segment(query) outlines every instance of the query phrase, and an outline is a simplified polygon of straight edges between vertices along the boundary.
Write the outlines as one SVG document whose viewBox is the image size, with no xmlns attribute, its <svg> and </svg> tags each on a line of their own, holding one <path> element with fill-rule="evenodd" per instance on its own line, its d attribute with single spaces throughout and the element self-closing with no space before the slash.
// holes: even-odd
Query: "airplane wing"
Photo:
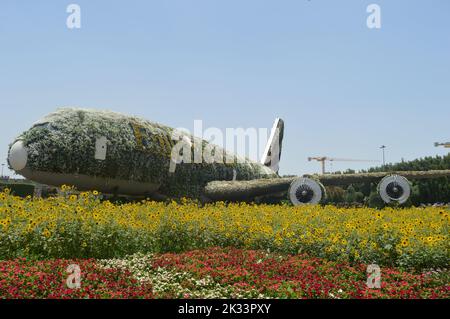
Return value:
<svg viewBox="0 0 450 319">
<path fill-rule="evenodd" d="M 434 170 L 432 171 L 409 171 L 348 174 L 305 175 L 301 177 L 274 178 L 246 181 L 218 181 L 210 182 L 205 188 L 205 196 L 214 201 L 248 201 L 260 196 L 264 196 L 273 195 L 281 193 L 288 193 L 290 199 L 295 205 L 317 203 L 325 196 L 324 186 L 343 186 L 351 184 L 371 182 L 379 182 L 379 188 L 380 194 L 385 202 L 397 201 L 403 204 L 409 198 L 411 191 L 408 180 L 414 180 L 444 177 L 450 177 L 450 170 Z"/>
<path fill-rule="evenodd" d="M 241 201 L 250 200 L 256 197 L 279 193 L 287 191 L 294 179 L 292 178 L 272 178 L 268 179 L 264 179 L 245 181 L 215 181 L 208 184 L 205 189 L 205 195 L 209 198 L 215 201 Z"/>
<path fill-rule="evenodd" d="M 342 186 L 351 184 L 355 183 L 378 182 L 387 176 L 394 175 L 402 176 L 410 180 L 415 180 L 435 178 L 444 177 L 450 177 L 450 170 L 432 170 L 430 171 L 407 171 L 385 172 L 368 173 L 352 174 L 328 174 L 320 176 L 319 175 L 319 179 L 322 184 L 326 186 Z"/>
</svg>

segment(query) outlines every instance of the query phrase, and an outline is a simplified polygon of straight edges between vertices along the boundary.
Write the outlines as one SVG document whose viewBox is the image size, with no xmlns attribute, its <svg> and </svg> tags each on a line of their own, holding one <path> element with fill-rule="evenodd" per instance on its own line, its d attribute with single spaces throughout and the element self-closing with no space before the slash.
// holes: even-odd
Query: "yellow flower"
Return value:
<svg viewBox="0 0 450 319">
<path fill-rule="evenodd" d="M 42 233 L 43 236 L 47 238 L 49 238 L 51 235 L 50 231 L 47 229 L 45 229 Z"/>
<path fill-rule="evenodd" d="M 409 241 L 407 239 L 403 239 L 401 242 L 401 246 L 403 247 L 407 247 L 409 245 Z"/>
</svg>

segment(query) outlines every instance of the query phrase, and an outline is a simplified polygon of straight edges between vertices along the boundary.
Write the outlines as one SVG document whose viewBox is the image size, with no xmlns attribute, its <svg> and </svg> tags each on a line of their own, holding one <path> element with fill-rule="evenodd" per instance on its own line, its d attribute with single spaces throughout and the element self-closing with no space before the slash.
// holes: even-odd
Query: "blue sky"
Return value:
<svg viewBox="0 0 450 319">
<path fill-rule="evenodd" d="M 6 163 L 8 143 L 38 119 L 61 106 L 77 106 L 112 110 L 137 115 L 172 126 L 192 128 L 194 119 L 202 119 L 205 127 L 270 127 L 275 117 L 280 116 L 287 122 L 281 174 L 299 174 L 319 171 L 319 164 L 306 161 L 308 156 L 327 156 L 362 159 L 381 159 L 380 145 L 387 145 L 387 162 L 448 153 L 445 149 L 434 148 L 433 142 L 450 140 L 450 4 L 448 0 L 347 1 L 303 0 L 245 0 L 213 0 L 107 1 L 97 0 L 47 1 L 2 0 L 0 10 L 0 163 Z M 66 8 L 71 2 L 81 6 L 81 30 L 69 30 L 66 26 Z M 368 29 L 366 7 L 372 3 L 381 5 L 382 29 Z M 336 163 L 332 170 L 350 168 L 359 169 L 374 165 L 369 163 Z"/>
</svg>

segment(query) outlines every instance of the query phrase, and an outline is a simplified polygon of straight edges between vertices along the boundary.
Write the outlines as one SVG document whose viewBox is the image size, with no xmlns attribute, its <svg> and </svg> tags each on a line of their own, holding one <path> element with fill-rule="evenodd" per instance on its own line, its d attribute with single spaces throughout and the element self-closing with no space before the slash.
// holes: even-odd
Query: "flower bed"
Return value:
<svg viewBox="0 0 450 319">
<path fill-rule="evenodd" d="M 439 275 L 425 274 L 417 275 L 390 268 L 381 268 L 381 289 L 370 289 L 367 284 L 367 265 L 350 266 L 345 263 L 332 262 L 317 258 L 311 258 L 305 255 L 270 254 L 264 251 L 256 251 L 231 248 L 211 248 L 206 250 L 200 250 L 179 254 L 167 254 L 151 256 L 138 255 L 122 260 L 103 261 L 102 264 L 107 267 L 117 267 L 130 270 L 142 282 L 151 283 L 156 289 L 155 293 L 161 297 L 168 298 L 285 298 L 326 299 L 369 298 L 450 298 L 450 287 L 448 281 L 448 273 Z"/>
<path fill-rule="evenodd" d="M 152 289 L 148 284 L 144 284 L 135 279 L 130 272 L 122 269 L 104 269 L 98 266 L 94 260 L 61 260 L 38 261 L 22 259 L 7 261 L 0 261 L 0 299 L 117 299 L 152 298 Z M 71 274 L 66 272 L 69 265 L 78 265 L 81 270 L 81 284 L 80 289 L 70 289 L 67 284 L 67 280 Z"/>
<path fill-rule="evenodd" d="M 137 253 L 180 252 L 217 246 L 253 249 L 267 249 L 290 254 L 305 253 L 330 260 L 353 263 L 375 263 L 385 266 L 421 269 L 448 267 L 448 247 L 449 217 L 448 210 L 435 207 L 379 210 L 364 208 L 352 208 L 344 209 L 331 206 L 316 206 L 294 207 L 279 205 L 224 204 L 218 203 L 202 207 L 190 202 L 168 204 L 145 201 L 131 204 L 115 205 L 107 201 L 100 201 L 98 193 L 67 194 L 59 197 L 46 199 L 23 199 L 12 196 L 6 191 L 0 194 L 0 260 L 20 257 L 47 258 L 116 258 Z"/>
<path fill-rule="evenodd" d="M 332 262 L 303 255 L 289 255 L 231 248 L 210 248 L 178 254 L 138 254 L 121 259 L 105 260 L 60 260 L 38 261 L 20 259 L 0 262 L 0 299 L 39 299 L 43 298 L 58 299 L 102 298 L 107 299 L 128 298 L 204 298 L 215 299 L 219 298 L 286 299 L 303 299 L 392 298 L 450 298 L 450 289 L 447 273 L 434 274 L 428 273 L 417 275 L 390 268 L 381 267 L 381 289 L 372 289 L 367 286 L 366 265 L 351 266 L 345 263 Z M 69 289 L 66 283 L 70 274 L 66 272 L 67 267 L 73 264 L 78 265 L 81 271 L 80 289 Z"/>
</svg>

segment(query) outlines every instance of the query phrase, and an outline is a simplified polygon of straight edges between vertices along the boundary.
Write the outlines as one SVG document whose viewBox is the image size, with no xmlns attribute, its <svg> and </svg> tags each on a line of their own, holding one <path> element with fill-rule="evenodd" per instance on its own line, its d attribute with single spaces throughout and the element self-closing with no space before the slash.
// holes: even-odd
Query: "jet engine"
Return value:
<svg viewBox="0 0 450 319">
<path fill-rule="evenodd" d="M 310 204 L 318 204 L 322 199 L 326 197 L 326 193 L 325 188 L 322 184 L 310 178 L 302 177 L 293 181 L 289 189 L 289 198 L 293 205 L 296 206 Z"/>
<path fill-rule="evenodd" d="M 411 195 L 411 185 L 409 181 L 405 177 L 398 175 L 391 175 L 383 178 L 378 186 L 378 191 L 383 201 L 388 204 L 392 202 L 397 202 L 401 204 L 405 203 Z"/>
</svg>

